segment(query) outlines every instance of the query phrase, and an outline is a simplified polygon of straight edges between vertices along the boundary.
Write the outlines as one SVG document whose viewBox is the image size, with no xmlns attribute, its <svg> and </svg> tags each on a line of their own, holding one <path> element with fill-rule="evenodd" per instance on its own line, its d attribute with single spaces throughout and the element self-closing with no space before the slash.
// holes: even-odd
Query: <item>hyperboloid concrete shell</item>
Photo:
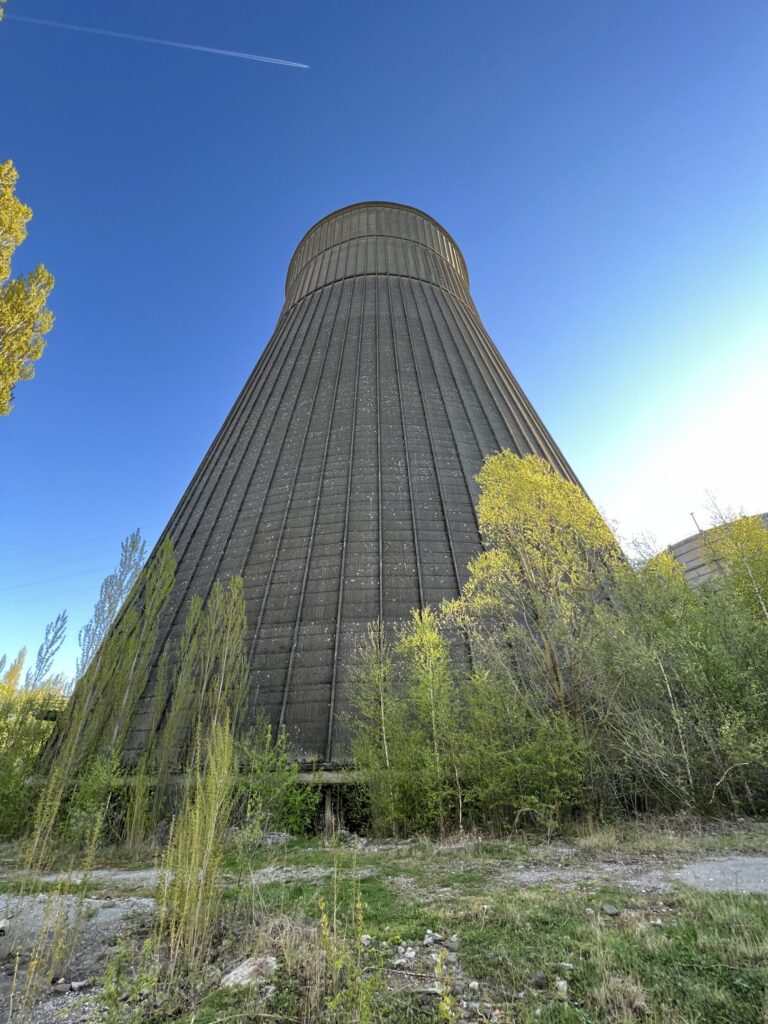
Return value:
<svg viewBox="0 0 768 1024">
<path fill-rule="evenodd" d="M 300 242 L 288 269 L 285 302 L 274 333 L 166 527 L 179 565 L 161 640 L 177 645 L 192 594 L 206 596 L 217 577 L 244 576 L 251 680 L 249 715 L 266 714 L 274 724 L 284 723 L 301 759 L 331 765 L 345 760 L 343 714 L 349 707 L 350 668 L 368 623 L 378 618 L 393 629 L 415 609 L 456 595 L 481 544 L 474 507 L 478 492 L 474 479 L 486 455 L 504 448 L 542 456 L 571 481 L 573 473 L 487 334 L 471 298 L 465 261 L 451 236 L 427 214 L 400 204 L 373 201 L 341 209 L 317 223 Z M 136 749 L 145 743 L 152 684 L 140 703 L 129 743 Z"/>
</svg>

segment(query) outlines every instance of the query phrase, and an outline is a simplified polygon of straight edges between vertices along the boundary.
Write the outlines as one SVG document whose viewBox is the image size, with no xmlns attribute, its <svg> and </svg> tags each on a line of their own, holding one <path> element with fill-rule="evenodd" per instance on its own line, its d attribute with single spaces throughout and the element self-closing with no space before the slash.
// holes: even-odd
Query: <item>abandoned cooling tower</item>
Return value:
<svg viewBox="0 0 768 1024">
<path fill-rule="evenodd" d="M 395 203 L 371 202 L 343 208 L 317 223 L 302 239 L 288 267 L 285 302 L 274 333 L 167 526 L 179 567 L 161 639 L 175 649 L 192 594 L 207 595 L 215 579 L 244 576 L 249 635 L 251 714 L 265 713 L 275 725 L 284 724 L 302 760 L 330 765 L 344 761 L 343 714 L 349 707 L 350 665 L 369 622 L 379 618 L 392 627 L 408 618 L 410 610 L 456 595 L 480 543 L 474 505 L 478 494 L 474 478 L 485 456 L 504 448 L 542 456 L 571 481 L 573 473 L 486 333 L 471 298 L 465 261 L 450 235 L 425 212 Z M 130 732 L 134 748 L 146 742 L 151 681 Z"/>
</svg>

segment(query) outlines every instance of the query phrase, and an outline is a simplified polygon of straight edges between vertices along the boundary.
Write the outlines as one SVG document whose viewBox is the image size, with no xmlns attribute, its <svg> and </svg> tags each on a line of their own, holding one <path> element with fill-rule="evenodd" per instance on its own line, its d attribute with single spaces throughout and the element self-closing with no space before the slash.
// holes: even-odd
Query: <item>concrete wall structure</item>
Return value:
<svg viewBox="0 0 768 1024">
<path fill-rule="evenodd" d="M 302 238 L 288 269 L 285 302 L 274 333 L 166 527 L 178 559 L 178 573 L 161 639 L 175 648 L 192 594 L 207 595 L 215 579 L 244 576 L 251 675 L 251 715 L 264 712 L 275 725 L 284 724 L 302 760 L 334 765 L 345 760 L 342 713 L 349 707 L 350 666 L 369 622 L 380 617 L 391 630 L 415 609 L 456 595 L 481 544 L 474 507 L 478 494 L 474 478 L 486 456 L 503 448 L 544 457 L 570 481 L 575 476 L 485 331 L 471 297 L 465 261 L 451 236 L 427 214 L 395 203 L 371 202 L 344 208 L 320 221 Z M 152 686 L 141 701 L 130 743 L 137 750 L 146 742 Z"/>
<path fill-rule="evenodd" d="M 685 579 L 694 586 L 713 579 L 722 571 L 722 567 L 714 560 L 708 550 L 707 543 L 708 530 L 703 530 L 669 546 L 669 550 L 675 558 L 683 567 Z M 768 528 L 768 512 L 762 516 Z"/>
</svg>

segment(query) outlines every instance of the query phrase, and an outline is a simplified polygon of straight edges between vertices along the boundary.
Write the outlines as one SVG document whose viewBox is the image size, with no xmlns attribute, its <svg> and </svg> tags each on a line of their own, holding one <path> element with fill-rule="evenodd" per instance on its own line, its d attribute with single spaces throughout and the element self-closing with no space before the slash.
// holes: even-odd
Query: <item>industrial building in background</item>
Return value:
<svg viewBox="0 0 768 1024">
<path fill-rule="evenodd" d="M 249 720 L 265 714 L 274 726 L 284 725 L 299 760 L 331 766 L 345 761 L 344 721 L 356 652 L 370 622 L 379 619 L 392 631 L 416 609 L 456 596 L 481 545 L 475 509 L 478 492 L 474 479 L 486 456 L 502 449 L 544 457 L 570 482 L 575 476 L 486 332 L 471 298 L 465 260 L 449 234 L 425 212 L 395 203 L 368 202 L 341 209 L 317 223 L 301 241 L 288 268 L 285 303 L 273 335 L 162 534 L 172 540 L 179 567 L 159 640 L 174 656 L 192 595 L 207 596 L 216 578 L 244 577 L 250 666 Z M 147 743 L 153 687 L 152 678 L 130 729 L 129 748 L 140 750 Z"/>
<path fill-rule="evenodd" d="M 673 556 L 682 566 L 685 579 L 692 585 L 699 585 L 704 582 L 712 582 L 723 571 L 723 567 L 708 539 L 711 530 L 700 530 L 698 532 L 671 545 L 669 550 Z M 768 529 L 768 512 L 761 517 Z"/>
</svg>

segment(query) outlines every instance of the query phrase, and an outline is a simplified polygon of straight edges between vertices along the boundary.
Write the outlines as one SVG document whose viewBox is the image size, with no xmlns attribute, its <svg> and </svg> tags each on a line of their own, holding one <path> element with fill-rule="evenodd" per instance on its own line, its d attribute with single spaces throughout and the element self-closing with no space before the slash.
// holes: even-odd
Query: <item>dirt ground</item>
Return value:
<svg viewBox="0 0 768 1024">
<path fill-rule="evenodd" d="M 560 842 L 535 846 L 535 855 L 507 856 L 477 856 L 477 841 L 463 846 L 459 843 L 441 849 L 436 843 L 431 854 L 419 848 L 420 857 L 433 855 L 456 874 L 456 883 L 431 879 L 434 872 L 409 872 L 409 844 L 363 845 L 364 857 L 354 873 L 363 877 L 378 874 L 377 863 L 380 859 L 382 882 L 404 898 L 416 892 L 440 901 L 450 899 L 461 885 L 461 872 L 473 871 L 473 884 L 490 893 L 544 885 L 563 891 L 606 884 L 640 893 L 667 892 L 679 884 L 707 892 L 768 893 L 768 856 L 752 852 L 713 851 L 704 856 L 683 855 L 679 849 L 640 852 L 603 845 L 598 851 Z M 160 873 L 154 868 L 130 869 L 102 866 L 88 874 L 88 895 L 39 892 L 28 895 L 19 894 L 21 876 L 10 868 L 0 869 L 0 917 L 4 934 L 0 935 L 0 1015 L 7 1017 L 11 1000 L 17 1007 L 23 994 L 23 980 L 28 963 L 51 943 L 46 936 L 58 914 L 68 919 L 70 943 L 61 968 L 66 981 L 84 985 L 79 991 L 57 992 L 47 978 L 32 1013 L 26 1015 L 27 1024 L 44 1024 L 55 1019 L 69 1024 L 92 1019 L 94 997 L 89 983 L 100 978 L 121 934 L 150 925 L 154 907 L 153 893 Z M 328 854 L 317 848 L 317 865 L 305 864 L 314 855 L 309 847 L 304 853 L 305 863 L 291 865 L 289 854 L 275 850 L 273 863 L 253 869 L 240 880 L 255 887 L 267 883 L 317 880 L 337 870 L 328 860 Z M 79 875 L 53 873 L 42 876 L 37 880 L 49 889 L 64 880 L 73 885 L 83 880 Z M 392 856 L 397 855 L 399 872 L 392 872 Z"/>
<path fill-rule="evenodd" d="M 0 918 L 4 923 L 0 940 L 0 1016 L 7 1017 L 12 1001 L 17 1008 L 25 1002 L 28 966 L 33 958 L 46 958 L 50 953 L 59 920 L 66 925 L 60 930 L 68 936 L 68 948 L 63 949 L 55 973 L 83 989 L 66 993 L 53 991 L 53 977 L 43 979 L 46 986 L 41 992 L 29 992 L 29 1002 L 36 1004 L 33 1013 L 27 1018 L 31 1024 L 42 1024 L 50 1020 L 76 1021 L 83 1018 L 81 1010 L 89 998 L 90 980 L 102 974 L 105 960 L 113 951 L 119 936 L 128 928 L 151 918 L 155 903 L 152 898 L 120 894 L 113 898 L 42 893 L 28 895 L 0 894 Z M 68 1009 L 71 1003 L 72 1013 L 60 1018 L 59 1012 Z"/>
</svg>

